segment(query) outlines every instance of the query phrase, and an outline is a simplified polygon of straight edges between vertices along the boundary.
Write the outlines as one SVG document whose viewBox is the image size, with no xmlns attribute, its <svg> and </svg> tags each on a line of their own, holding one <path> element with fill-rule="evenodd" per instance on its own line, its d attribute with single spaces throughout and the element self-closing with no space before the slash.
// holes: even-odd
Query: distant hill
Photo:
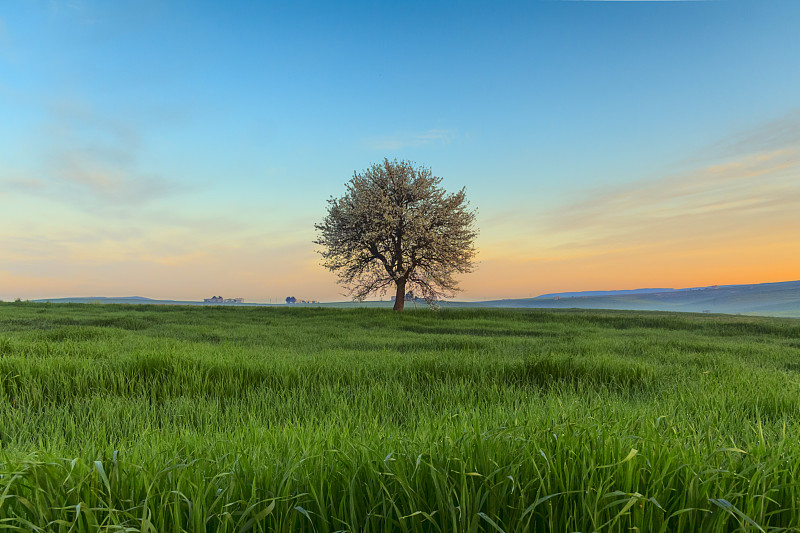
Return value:
<svg viewBox="0 0 800 533">
<path fill-rule="evenodd" d="M 94 304 L 98 303 L 103 304 L 122 304 L 139 305 L 143 304 L 160 305 L 206 305 L 267 306 L 276 304 L 248 303 L 218 303 L 210 304 L 200 301 L 161 300 L 148 298 L 139 296 L 131 296 L 127 297 L 77 297 L 51 298 L 34 300 L 35 302 L 44 303 L 48 302 L 53 303 L 79 303 Z"/>
<path fill-rule="evenodd" d="M 757 315 L 800 318 L 800 281 L 742 285 L 731 285 L 677 289 L 667 288 L 648 288 L 631 290 L 571 292 L 547 294 L 533 298 L 511 299 L 471 302 L 448 301 L 441 304 L 446 307 L 560 308 L 673 311 Z M 211 305 L 195 301 L 158 300 L 137 296 L 125 297 L 86 297 L 41 299 L 36 302 L 71 303 L 138 304 L 183 305 Z M 336 302 L 320 304 L 292 304 L 296 306 L 355 307 L 391 307 L 392 301 L 370 301 L 366 302 Z M 239 304 L 216 304 L 212 305 L 257 306 L 287 306 L 282 304 L 243 303 Z M 407 308 L 425 308 L 425 303 L 407 304 Z"/>
<path fill-rule="evenodd" d="M 111 301 L 115 302 L 120 301 L 139 301 L 143 303 L 158 301 L 149 298 L 138 296 L 114 297 L 101 297 L 76 297 L 54 298 L 35 300 L 37 302 L 78 302 L 99 301 L 106 302 Z"/>
<path fill-rule="evenodd" d="M 115 304 L 174 304 L 172 305 L 196 304 L 200 302 L 177 301 L 171 300 L 159 300 L 138 296 L 130 296 L 126 297 L 75 297 L 53 298 L 34 300 L 38 302 L 65 303 L 92 303 Z"/>
<path fill-rule="evenodd" d="M 636 291 L 594 291 L 582 293 L 562 293 L 549 296 L 544 295 L 536 298 L 496 300 L 474 303 L 481 306 L 496 307 L 613 309 L 699 312 L 800 317 L 800 281 L 787 282 L 678 289 L 667 289 L 657 292 L 647 289 Z"/>
</svg>

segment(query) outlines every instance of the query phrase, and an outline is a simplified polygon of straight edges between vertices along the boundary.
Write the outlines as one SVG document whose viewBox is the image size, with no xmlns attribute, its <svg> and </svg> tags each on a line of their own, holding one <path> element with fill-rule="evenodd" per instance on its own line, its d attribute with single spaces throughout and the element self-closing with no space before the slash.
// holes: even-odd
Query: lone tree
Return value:
<svg viewBox="0 0 800 533">
<path fill-rule="evenodd" d="M 403 311 L 407 289 L 412 289 L 430 304 L 435 300 L 452 295 L 459 290 L 454 275 L 473 271 L 475 253 L 475 211 L 469 208 L 464 189 L 450 195 L 439 186 L 441 178 L 432 175 L 430 169 L 416 166 L 410 162 L 385 159 L 360 173 L 356 173 L 346 185 L 347 191 L 341 198 L 331 198 L 328 202 L 328 212 L 323 222 L 315 225 L 319 237 L 314 242 L 322 247 L 323 266 L 338 274 L 339 282 L 347 288 L 354 300 L 362 300 L 372 293 L 385 294 L 394 284 L 395 294 L 394 311 Z"/>
</svg>

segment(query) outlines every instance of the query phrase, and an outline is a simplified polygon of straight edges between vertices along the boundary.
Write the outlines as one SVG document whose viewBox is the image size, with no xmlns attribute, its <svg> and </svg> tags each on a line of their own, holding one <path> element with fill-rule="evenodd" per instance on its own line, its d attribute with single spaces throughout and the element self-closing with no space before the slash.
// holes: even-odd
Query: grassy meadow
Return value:
<svg viewBox="0 0 800 533">
<path fill-rule="evenodd" d="M 382 531 L 642 531 L 800 531 L 800 320 L 625 311 L 457 309 L 409 311 L 399 316 L 386 309 L 204 307 L 4 303 L 0 313 L 0 529 L 24 531 L 243 531 L 375 532 Z"/>
</svg>

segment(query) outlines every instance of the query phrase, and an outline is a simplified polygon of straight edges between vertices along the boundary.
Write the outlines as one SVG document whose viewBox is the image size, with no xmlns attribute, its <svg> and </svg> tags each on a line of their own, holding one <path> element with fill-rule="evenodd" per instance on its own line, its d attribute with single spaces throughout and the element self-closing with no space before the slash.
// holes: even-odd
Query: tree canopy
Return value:
<svg viewBox="0 0 800 533">
<path fill-rule="evenodd" d="M 471 272 L 474 267 L 476 229 L 475 224 L 476 212 L 470 208 L 464 188 L 449 195 L 440 185 L 442 178 L 434 176 L 430 169 L 409 162 L 385 159 L 354 175 L 346 185 L 346 192 L 342 197 L 329 199 L 327 217 L 315 227 L 319 236 L 314 242 L 322 247 L 323 266 L 337 274 L 340 282 L 354 299 L 362 300 L 372 293 L 384 294 L 394 288 L 395 296 L 394 310 L 403 310 L 406 289 L 411 289 L 431 303 L 444 297 L 452 297 L 459 289 L 454 275 Z"/>
</svg>

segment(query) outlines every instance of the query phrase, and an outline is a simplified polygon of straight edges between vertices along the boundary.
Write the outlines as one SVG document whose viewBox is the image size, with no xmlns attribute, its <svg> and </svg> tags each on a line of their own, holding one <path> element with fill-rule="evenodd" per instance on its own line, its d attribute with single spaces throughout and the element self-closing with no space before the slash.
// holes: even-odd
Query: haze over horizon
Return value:
<svg viewBox="0 0 800 533">
<path fill-rule="evenodd" d="M 675 1 L 480 3 L 211 3 L 10 0 L 0 11 L 0 299 L 138 295 L 156 299 L 197 300 L 217 294 L 259 302 L 289 296 L 326 301 L 343 300 L 334 276 L 319 266 L 312 225 L 324 216 L 327 197 L 340 195 L 352 174 L 385 157 L 411 160 L 431 168 L 450 192 L 463 186 L 479 213 L 478 270 L 462 278 L 461 300 L 520 298 L 558 292 L 761 283 L 798 280 L 800 264 L 800 3 L 788 0 L 683 2 Z"/>
</svg>

